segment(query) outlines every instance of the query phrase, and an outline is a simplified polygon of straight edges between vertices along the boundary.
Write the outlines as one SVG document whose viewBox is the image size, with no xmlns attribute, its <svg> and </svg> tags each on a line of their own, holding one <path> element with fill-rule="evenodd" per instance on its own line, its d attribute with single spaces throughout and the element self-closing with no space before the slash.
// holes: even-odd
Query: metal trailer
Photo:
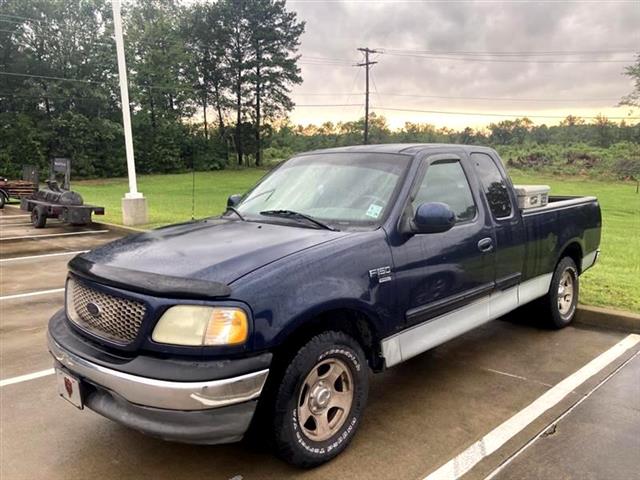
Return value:
<svg viewBox="0 0 640 480">
<path fill-rule="evenodd" d="M 31 196 L 38 188 L 32 183 L 20 180 L 8 180 L 4 178 L 0 178 L 0 209 L 4 208 L 4 205 L 12 199 L 20 199 L 25 196 Z"/>
<path fill-rule="evenodd" d="M 82 197 L 75 192 L 65 190 L 61 190 L 56 191 L 54 185 L 50 185 L 49 189 L 40 190 L 31 197 L 21 199 L 21 209 L 27 211 L 31 212 L 31 222 L 35 228 L 45 228 L 47 218 L 58 218 L 61 222 L 73 225 L 85 225 L 91 222 L 91 214 L 104 215 L 104 207 L 83 204 Z M 79 198 L 79 203 L 73 201 L 74 198 Z M 58 200 L 54 200 L 57 195 Z"/>
<path fill-rule="evenodd" d="M 56 218 L 65 223 L 73 225 L 85 225 L 91 222 L 91 214 L 104 215 L 104 207 L 85 205 L 82 196 L 76 192 L 70 190 L 70 160 L 65 158 L 56 158 L 52 160 L 50 178 L 47 182 L 47 188 L 38 190 L 28 197 L 22 197 L 20 208 L 31 213 L 31 222 L 35 228 L 45 228 L 47 218 Z M 64 175 L 63 185 L 61 188 L 55 178 L 57 172 Z"/>
</svg>

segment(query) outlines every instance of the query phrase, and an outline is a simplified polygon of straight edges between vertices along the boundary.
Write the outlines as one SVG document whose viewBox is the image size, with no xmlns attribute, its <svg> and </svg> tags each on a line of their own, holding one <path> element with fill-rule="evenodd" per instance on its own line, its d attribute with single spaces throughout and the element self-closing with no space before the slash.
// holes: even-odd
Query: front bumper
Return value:
<svg viewBox="0 0 640 480">
<path fill-rule="evenodd" d="M 55 360 L 55 367 L 68 371 L 80 379 L 83 386 L 83 399 L 84 405 L 108 418 L 147 434 L 170 440 L 191 443 L 225 443 L 240 440 L 250 425 L 259 397 L 268 375 L 269 368 L 210 381 L 187 381 L 163 380 L 127 373 L 90 360 L 77 354 L 57 341 L 59 328 L 55 328 L 59 319 L 53 318 L 48 337 L 49 349 Z"/>
</svg>

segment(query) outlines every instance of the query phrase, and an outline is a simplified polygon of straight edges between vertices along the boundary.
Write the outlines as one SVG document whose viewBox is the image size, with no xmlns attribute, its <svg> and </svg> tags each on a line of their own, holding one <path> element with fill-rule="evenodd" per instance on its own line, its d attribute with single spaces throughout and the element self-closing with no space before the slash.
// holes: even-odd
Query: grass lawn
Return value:
<svg viewBox="0 0 640 480">
<path fill-rule="evenodd" d="M 640 194 L 635 194 L 635 184 L 618 182 L 604 182 L 574 178 L 551 177 L 529 172 L 511 171 L 514 183 L 529 184 L 549 184 L 553 194 L 582 195 L 595 195 L 599 199 L 603 214 L 602 253 L 598 264 L 581 278 L 581 301 L 585 304 L 600 306 L 609 306 L 640 313 Z M 150 221 L 149 228 L 191 219 L 191 206 L 192 178 L 190 173 L 189 174 L 139 176 L 139 189 L 148 199 Z M 246 169 L 196 173 L 195 198 L 195 217 L 200 218 L 218 214 L 224 210 L 229 194 L 244 192 L 265 174 L 265 170 Z M 82 194 L 86 202 L 106 206 L 105 222 L 121 223 L 121 199 L 128 188 L 126 179 L 109 179 L 74 182 L 73 188 Z"/>
<path fill-rule="evenodd" d="M 149 212 L 149 228 L 192 219 L 192 174 L 188 174 L 148 175 L 138 176 L 138 190 L 142 192 L 147 199 Z M 243 193 L 266 173 L 266 170 L 255 169 L 229 170 L 206 172 L 195 172 L 195 218 L 201 218 L 219 214 L 224 211 L 228 196 L 235 193 Z M 101 218 L 108 223 L 122 223 L 121 199 L 128 190 L 128 182 L 126 178 L 74 181 L 71 187 L 80 193 L 86 202 L 105 207 L 105 216 Z"/>
</svg>

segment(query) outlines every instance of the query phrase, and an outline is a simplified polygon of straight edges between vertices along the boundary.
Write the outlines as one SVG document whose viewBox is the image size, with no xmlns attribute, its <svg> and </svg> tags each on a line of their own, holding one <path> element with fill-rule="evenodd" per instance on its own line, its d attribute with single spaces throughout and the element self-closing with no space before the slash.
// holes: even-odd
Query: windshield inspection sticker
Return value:
<svg viewBox="0 0 640 480">
<path fill-rule="evenodd" d="M 371 204 L 368 209 L 366 213 L 367 216 L 370 217 L 374 218 L 378 218 L 381 212 L 383 207 L 375 204 Z"/>
</svg>

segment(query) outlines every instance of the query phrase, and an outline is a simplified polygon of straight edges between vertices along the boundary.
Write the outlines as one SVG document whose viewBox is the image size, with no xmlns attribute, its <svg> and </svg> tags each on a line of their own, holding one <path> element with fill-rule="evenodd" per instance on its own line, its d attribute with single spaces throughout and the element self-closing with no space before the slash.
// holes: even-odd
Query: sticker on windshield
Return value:
<svg viewBox="0 0 640 480">
<path fill-rule="evenodd" d="M 381 212 L 383 207 L 379 205 L 373 204 L 371 204 L 368 209 L 366 213 L 367 216 L 373 218 L 378 218 Z"/>
</svg>

